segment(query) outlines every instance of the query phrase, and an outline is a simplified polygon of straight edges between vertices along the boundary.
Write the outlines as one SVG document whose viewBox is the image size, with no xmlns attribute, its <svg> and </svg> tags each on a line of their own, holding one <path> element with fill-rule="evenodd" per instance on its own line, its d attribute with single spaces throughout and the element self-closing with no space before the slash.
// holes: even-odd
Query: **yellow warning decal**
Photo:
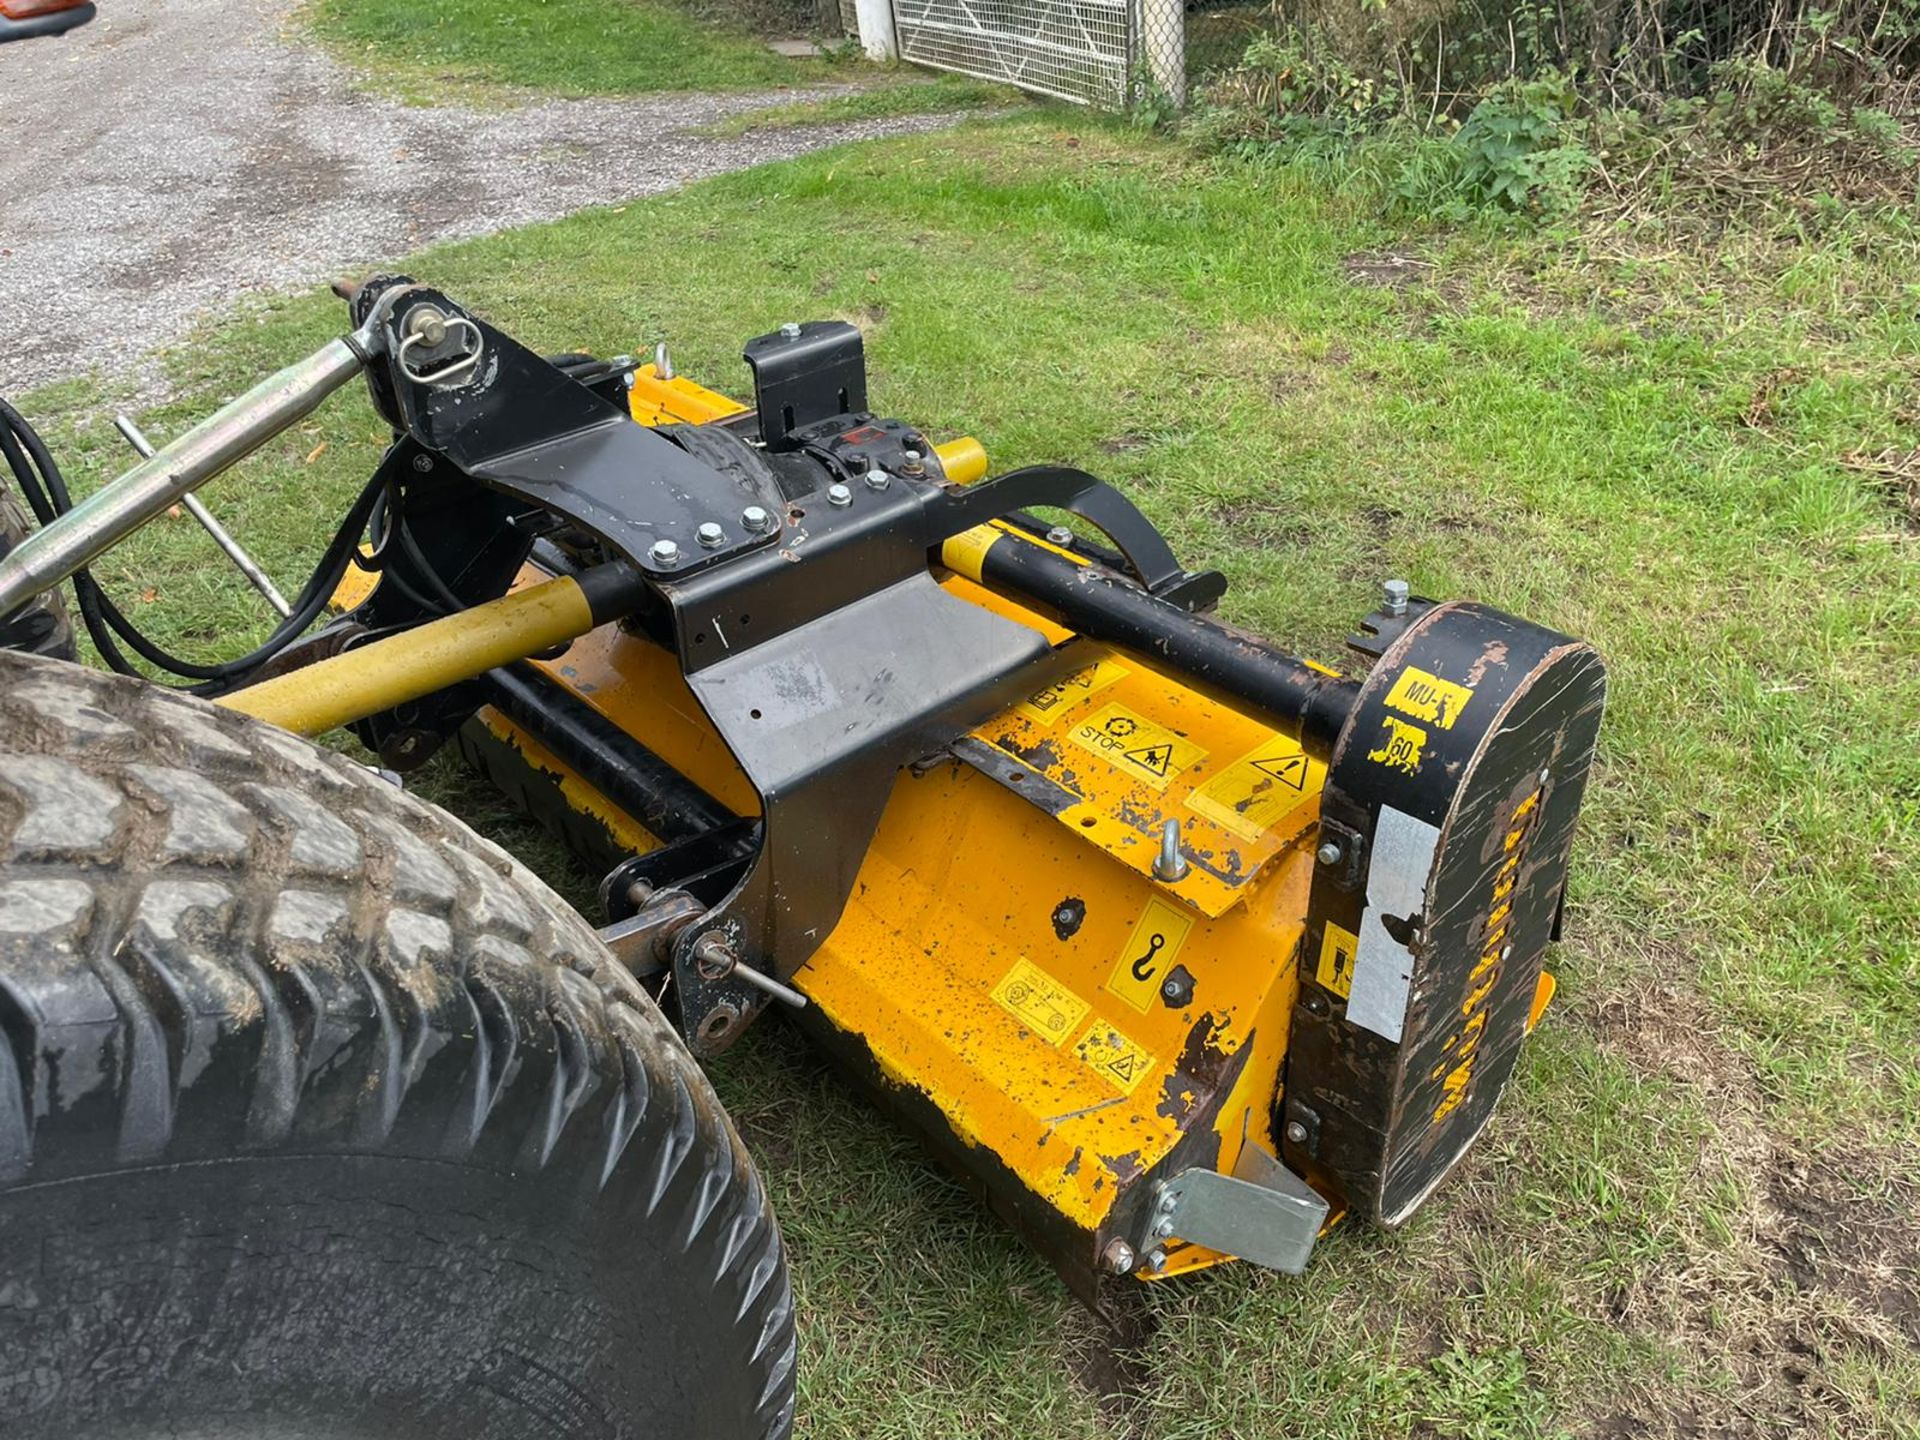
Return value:
<svg viewBox="0 0 1920 1440">
<path fill-rule="evenodd" d="M 1103 659 L 1070 674 L 1034 693 L 1017 707 L 1020 713 L 1042 725 L 1055 720 L 1070 706 L 1093 695 L 1124 678 L 1129 672 L 1127 668 L 1110 659 Z"/>
<path fill-rule="evenodd" d="M 1252 842 L 1261 839 L 1276 821 L 1296 808 L 1315 778 L 1315 766 L 1295 742 L 1275 736 L 1258 745 L 1196 789 L 1185 799 L 1188 807 Z"/>
<path fill-rule="evenodd" d="M 1418 773 L 1427 732 L 1391 716 L 1383 717 L 1383 728 L 1380 746 L 1368 753 L 1368 758 L 1374 762 L 1412 774 Z"/>
<path fill-rule="evenodd" d="M 1096 1019 L 1074 1048 L 1074 1053 L 1087 1064 L 1126 1093 L 1131 1094 L 1153 1067 L 1153 1057 L 1141 1046 L 1103 1020 Z"/>
<path fill-rule="evenodd" d="M 1451 729 L 1463 708 L 1474 697 L 1472 689 L 1442 679 L 1418 667 L 1408 666 L 1395 681 L 1384 702 L 1388 706 L 1443 729 Z"/>
<path fill-rule="evenodd" d="M 1165 789 L 1171 778 L 1203 760 L 1209 752 L 1185 737 L 1147 719 L 1118 703 L 1106 706 L 1089 719 L 1072 726 L 1066 737 L 1094 755 L 1107 760 L 1122 772 L 1157 789 Z"/>
<path fill-rule="evenodd" d="M 1026 959 L 1021 958 L 991 992 L 994 1000 L 1053 1045 L 1061 1045 L 1089 1011 L 1090 1004 Z"/>
<path fill-rule="evenodd" d="M 1355 957 L 1357 953 L 1358 940 L 1357 935 L 1329 921 L 1325 926 L 1316 972 L 1318 983 L 1344 1000 L 1350 997 Z"/>
<path fill-rule="evenodd" d="M 1141 1013 L 1147 1013 L 1158 996 L 1161 984 L 1175 966 L 1181 949 L 1195 922 L 1191 913 L 1158 897 L 1150 899 L 1117 959 L 1106 988 Z"/>
<path fill-rule="evenodd" d="M 980 582 L 982 564 L 987 553 L 1004 535 L 1003 531 L 990 525 L 981 525 L 949 538 L 942 544 L 941 559 L 948 568 L 970 580 Z"/>
</svg>

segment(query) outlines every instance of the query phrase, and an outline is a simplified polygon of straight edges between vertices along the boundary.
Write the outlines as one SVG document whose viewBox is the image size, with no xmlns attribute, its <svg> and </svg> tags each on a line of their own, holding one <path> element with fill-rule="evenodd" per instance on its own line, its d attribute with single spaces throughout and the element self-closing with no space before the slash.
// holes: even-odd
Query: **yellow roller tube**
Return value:
<svg viewBox="0 0 1920 1440">
<path fill-rule="evenodd" d="M 229 694 L 217 703 L 305 736 L 313 736 L 426 695 L 577 638 L 592 629 L 596 623 L 585 592 L 572 577 L 557 577 L 448 617 L 431 622 Z"/>
<path fill-rule="evenodd" d="M 988 470 L 988 457 L 980 441 L 972 436 L 961 436 L 951 441 L 936 445 L 934 449 L 946 478 L 955 484 L 970 485 L 985 477 Z"/>
</svg>

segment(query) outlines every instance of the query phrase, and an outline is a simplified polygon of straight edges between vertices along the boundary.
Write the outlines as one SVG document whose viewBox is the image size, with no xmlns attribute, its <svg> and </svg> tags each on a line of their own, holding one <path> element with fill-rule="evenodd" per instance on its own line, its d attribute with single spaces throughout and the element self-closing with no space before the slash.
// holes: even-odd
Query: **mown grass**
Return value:
<svg viewBox="0 0 1920 1440">
<path fill-rule="evenodd" d="M 941 114 L 998 107 L 1007 108 L 1026 103 L 1021 93 L 1006 86 L 947 75 L 920 82 L 879 85 L 823 99 L 764 107 L 738 113 L 701 128 L 701 133 L 724 138 L 760 131 L 913 115 Z"/>
<path fill-rule="evenodd" d="M 660 92 L 752 89 L 823 82 L 842 73 L 828 58 L 786 58 L 769 51 L 763 38 L 743 25 L 696 12 L 676 0 L 444 0 L 425 6 L 405 0 L 315 0 L 309 15 L 315 34 L 381 82 L 412 99 L 428 99 L 477 86 L 525 88 L 566 95 L 617 95 Z"/>
<path fill-rule="evenodd" d="M 739 342 L 793 316 L 847 316 L 866 327 L 876 403 L 937 431 L 979 434 L 1001 467 L 1045 459 L 1085 465 L 1123 484 L 1191 559 L 1221 565 L 1235 582 L 1226 613 L 1310 654 L 1332 657 L 1385 574 L 1407 574 L 1422 593 L 1470 595 L 1594 639 L 1611 661 L 1614 693 L 1576 861 L 1558 1005 L 1527 1052 L 1507 1105 L 1458 1178 L 1399 1234 L 1335 1233 L 1299 1281 L 1237 1268 L 1154 1290 L 1143 1381 L 1131 1395 L 1098 1394 L 1100 1333 L 1036 1259 L 776 1026 L 762 1026 L 714 1075 L 767 1173 L 792 1249 L 802 1317 L 801 1433 L 811 1436 L 1427 1436 L 1920 1434 L 1920 939 L 1920 536 L 1899 492 L 1857 457 L 1920 455 L 1914 235 L 1885 220 L 1798 238 L 1729 232 L 1718 252 L 1661 248 L 1655 237 L 1405 233 L 1370 198 L 1294 170 L 1203 165 L 1175 148 L 1080 117 L 1048 116 L 842 150 L 414 258 L 410 265 L 539 347 L 634 351 L 665 335 L 685 373 L 739 389 Z M 378 422 L 352 394 L 206 496 L 281 577 L 298 576 L 377 454 Z M 104 566 L 111 583 L 180 643 L 229 654 L 265 626 L 259 606 L 185 519 L 155 525 Z M 180 396 L 143 419 L 156 436 L 341 327 L 338 303 L 311 294 L 240 311 L 171 361 Z M 102 474 L 121 460 L 96 391 L 76 384 L 32 398 L 76 472 Z"/>
</svg>

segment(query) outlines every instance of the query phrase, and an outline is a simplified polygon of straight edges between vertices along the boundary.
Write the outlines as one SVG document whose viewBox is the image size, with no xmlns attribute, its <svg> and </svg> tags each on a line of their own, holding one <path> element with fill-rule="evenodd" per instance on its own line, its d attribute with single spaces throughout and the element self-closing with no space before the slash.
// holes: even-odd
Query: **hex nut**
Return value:
<svg viewBox="0 0 1920 1440">
<path fill-rule="evenodd" d="M 696 539 L 703 548 L 713 549 L 721 547 L 725 542 L 725 532 L 717 522 L 704 522 L 697 527 Z"/>
<path fill-rule="evenodd" d="M 650 560 L 658 566 L 671 566 L 677 564 L 680 558 L 680 548 L 672 539 L 663 539 L 654 541 L 648 552 Z"/>
<path fill-rule="evenodd" d="M 843 508 L 849 506 L 852 501 L 852 492 L 848 486 L 842 483 L 836 482 L 828 487 L 826 493 L 829 504 L 835 507 Z"/>
</svg>

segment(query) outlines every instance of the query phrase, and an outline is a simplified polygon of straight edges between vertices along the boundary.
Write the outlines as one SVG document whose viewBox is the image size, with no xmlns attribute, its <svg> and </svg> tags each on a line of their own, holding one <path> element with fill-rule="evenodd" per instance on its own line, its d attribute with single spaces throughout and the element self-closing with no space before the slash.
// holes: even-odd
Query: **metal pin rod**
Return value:
<svg viewBox="0 0 1920 1440">
<path fill-rule="evenodd" d="M 373 315 L 354 333 L 332 340 L 311 355 L 274 374 L 20 542 L 0 559 L 0 617 L 8 614 L 63 581 L 216 474 L 250 454 L 316 409 L 327 397 L 364 371 L 369 357 L 381 352 L 385 310 L 377 304 Z"/>
<path fill-rule="evenodd" d="M 696 943 L 693 955 L 702 977 L 709 980 L 736 979 L 757 989 L 791 1008 L 799 1009 L 807 1007 L 808 1000 L 805 995 L 769 975 L 741 962 L 730 944 L 721 932 L 713 931 L 700 938 Z"/>
<path fill-rule="evenodd" d="M 181 497 L 181 504 L 199 523 L 247 579 L 265 598 L 282 618 L 291 615 L 291 606 L 259 565 L 215 518 L 196 495 L 188 493 Z M 156 451 L 136 424 L 126 414 L 116 414 L 115 425 L 138 454 L 150 459 Z"/>
</svg>

